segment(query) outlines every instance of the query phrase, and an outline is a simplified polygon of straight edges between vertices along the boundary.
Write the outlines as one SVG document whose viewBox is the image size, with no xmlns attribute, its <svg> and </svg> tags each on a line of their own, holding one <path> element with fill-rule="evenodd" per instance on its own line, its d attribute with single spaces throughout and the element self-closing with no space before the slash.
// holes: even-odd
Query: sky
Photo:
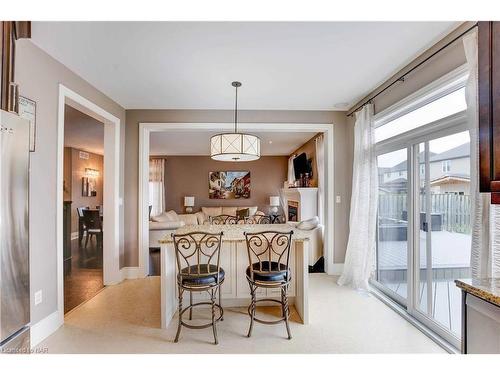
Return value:
<svg viewBox="0 0 500 375">
<path fill-rule="evenodd" d="M 470 142 L 469 132 L 465 131 L 441 138 L 436 139 L 429 142 L 429 146 L 430 152 L 437 153 L 441 153 L 448 150 L 456 147 L 463 144 Z M 379 167 L 392 167 L 407 159 L 407 152 L 406 148 L 399 150 L 393 152 L 377 156 L 377 163 Z M 424 145 L 421 143 L 421 150 L 424 150 Z"/>
<path fill-rule="evenodd" d="M 465 94 L 465 89 L 463 88 L 445 96 L 418 109 L 396 119 L 375 129 L 376 142 L 395 136 L 450 115 L 457 113 L 466 109 Z M 458 146 L 470 142 L 469 132 L 467 131 L 429 141 L 429 146 L 430 152 L 437 153 L 441 153 Z M 405 149 L 378 156 L 378 167 L 392 167 L 407 159 L 407 151 Z"/>
</svg>

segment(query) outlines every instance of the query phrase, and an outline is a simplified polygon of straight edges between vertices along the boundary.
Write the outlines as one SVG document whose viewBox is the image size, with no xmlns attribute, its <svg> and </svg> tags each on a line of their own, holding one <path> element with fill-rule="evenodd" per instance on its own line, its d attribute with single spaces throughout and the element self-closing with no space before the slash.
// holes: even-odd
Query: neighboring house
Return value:
<svg viewBox="0 0 500 375">
<path fill-rule="evenodd" d="M 466 143 L 441 153 L 431 153 L 430 158 L 430 173 L 431 189 L 432 193 L 455 193 L 468 195 L 470 192 L 470 143 Z M 407 163 L 408 162 L 404 161 L 390 168 L 379 168 L 379 182 L 381 190 L 394 193 L 402 192 L 406 192 L 406 182 L 408 178 Z M 422 161 L 419 166 L 419 172 L 422 179 L 425 173 L 425 165 Z M 424 158 L 422 152 L 421 155 L 421 162 Z"/>
</svg>

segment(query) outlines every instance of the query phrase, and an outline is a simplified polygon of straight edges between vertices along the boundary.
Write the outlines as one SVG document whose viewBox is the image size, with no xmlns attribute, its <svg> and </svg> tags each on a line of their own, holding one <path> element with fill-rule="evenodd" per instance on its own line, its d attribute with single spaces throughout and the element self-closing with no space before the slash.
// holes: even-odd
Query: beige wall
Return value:
<svg viewBox="0 0 500 375">
<path fill-rule="evenodd" d="M 29 221 L 31 273 L 30 278 L 31 288 L 31 324 L 36 323 L 57 310 L 57 254 L 56 239 L 57 175 L 57 131 L 59 84 L 61 83 L 119 118 L 122 124 L 121 135 L 123 156 L 124 138 L 125 110 L 120 106 L 67 68 L 37 47 L 30 40 L 19 40 L 16 45 L 16 80 L 20 87 L 20 94 L 36 101 L 36 151 L 30 154 L 30 204 Z M 34 307 L 34 293 L 43 290 L 43 302 Z M 119 173 L 123 180 L 123 162 Z M 119 194 L 123 196 L 123 182 Z M 119 214 L 123 222 L 123 210 Z"/>
<path fill-rule="evenodd" d="M 195 196 L 194 212 L 198 211 L 203 206 L 258 206 L 261 211 L 267 213 L 269 208 L 269 195 L 279 195 L 279 191 L 287 177 L 288 156 L 264 156 L 255 161 L 242 163 L 213 161 L 209 156 L 172 156 L 166 158 L 165 169 L 166 210 L 172 209 L 179 213 L 184 212 L 183 200 L 185 196 Z M 210 171 L 244 171 L 250 171 L 251 184 L 250 199 L 208 199 L 208 175 Z"/>
<path fill-rule="evenodd" d="M 79 155 L 80 151 L 79 149 L 65 147 L 65 157 L 67 148 L 71 151 L 71 179 L 72 183 L 70 200 L 72 201 L 71 210 L 71 233 L 78 232 L 78 220 L 77 207 L 87 207 L 94 208 L 98 205 L 102 205 L 103 201 L 103 178 L 104 171 L 103 156 L 98 154 L 88 153 L 89 157 L 88 159 L 81 159 Z M 84 177 L 86 167 L 99 171 L 99 177 L 96 178 L 96 191 L 97 195 L 92 197 L 82 196 L 82 177 Z"/>
<path fill-rule="evenodd" d="M 404 83 L 398 83 L 390 89 L 379 96 L 374 100 L 375 114 L 381 111 L 441 77 L 458 67 L 466 63 L 465 54 L 461 41 L 454 44 L 442 52 L 437 56 L 416 70 L 406 77 Z"/>
<path fill-rule="evenodd" d="M 335 195 L 341 195 L 342 203 L 336 205 L 335 217 L 334 240 L 335 262 L 343 261 L 345 253 L 345 244 L 347 240 L 350 191 L 352 175 L 352 126 L 348 126 L 348 120 L 344 112 L 330 111 L 250 111 L 239 111 L 239 121 L 244 122 L 267 123 L 330 123 L 334 127 L 335 149 Z M 125 171 L 125 266 L 134 266 L 138 265 L 138 224 L 137 220 L 138 214 L 138 123 L 143 122 L 225 122 L 232 123 L 234 111 L 210 110 L 127 110 L 126 142 L 125 161 L 127 167 Z"/>
<path fill-rule="evenodd" d="M 404 82 L 398 82 L 386 91 L 378 96 L 374 100 L 375 114 L 383 110 L 419 89 L 423 87 L 456 68 L 466 63 L 465 55 L 463 47 L 462 37 L 431 58 L 426 62 L 405 77 Z M 371 92 L 359 102 L 353 106 L 351 110 L 357 107 L 375 94 L 379 92 L 402 75 L 417 65 L 473 25 L 473 22 L 465 22 L 444 38 L 431 47 Z"/>
<path fill-rule="evenodd" d="M 340 196 L 340 203 L 335 203 L 334 222 L 334 244 L 335 248 L 334 257 L 334 263 L 344 263 L 348 237 L 349 233 L 349 220 L 351 199 L 352 181 L 353 154 L 354 148 L 354 119 L 351 117 L 344 117 L 344 122 L 335 123 L 334 130 L 334 192 L 335 196 Z"/>
</svg>

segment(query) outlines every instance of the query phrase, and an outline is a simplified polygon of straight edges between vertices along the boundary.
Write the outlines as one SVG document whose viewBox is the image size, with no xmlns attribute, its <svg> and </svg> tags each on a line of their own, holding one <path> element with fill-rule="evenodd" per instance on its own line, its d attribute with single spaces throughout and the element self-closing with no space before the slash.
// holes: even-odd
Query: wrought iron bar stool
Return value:
<svg viewBox="0 0 500 375">
<path fill-rule="evenodd" d="M 249 261 L 249 266 L 246 271 L 246 276 L 249 283 L 251 295 L 251 303 L 248 309 L 248 313 L 250 317 L 250 325 L 247 336 L 250 337 L 252 332 L 254 321 L 265 324 L 278 324 L 284 320 L 288 336 L 288 340 L 292 338 L 289 323 L 289 316 L 290 314 L 287 295 L 291 279 L 291 272 L 289 268 L 289 263 L 291 243 L 293 231 L 287 232 L 263 231 L 255 233 L 245 233 L 246 242 Z M 259 319 L 255 317 L 256 303 L 264 301 L 277 303 L 281 306 L 282 316 L 280 319 L 271 321 Z M 256 299 L 256 291 L 259 287 L 268 289 L 273 288 L 281 288 L 281 300 L 270 298 Z"/>
<path fill-rule="evenodd" d="M 220 266 L 220 255 L 222 238 L 223 232 L 216 233 L 198 232 L 192 232 L 184 234 L 172 234 L 175 250 L 178 274 L 177 273 L 178 296 L 178 326 L 176 336 L 174 342 L 178 342 L 182 326 L 194 329 L 202 329 L 212 326 L 215 344 L 218 344 L 218 340 L 216 327 L 216 323 L 223 320 L 223 309 L 221 303 L 221 286 L 224 281 L 225 275 L 224 271 Z M 183 314 L 189 310 L 189 320 L 192 320 L 193 307 L 204 305 L 211 306 L 211 322 L 206 324 L 196 325 L 186 323 L 183 319 Z M 192 295 L 193 292 L 205 292 L 209 293 L 210 301 L 198 302 L 193 304 Z M 183 292 L 187 290 L 190 294 L 190 301 L 189 306 L 183 308 Z M 219 298 L 219 304 L 216 303 L 217 293 Z"/>
<path fill-rule="evenodd" d="M 237 224 L 239 220 L 238 216 L 234 216 L 225 214 L 220 214 L 222 215 L 212 216 L 210 218 L 210 223 L 214 225 Z"/>
<path fill-rule="evenodd" d="M 251 216 L 245 218 L 244 221 L 245 224 L 271 224 L 271 219 L 269 215 L 256 215 L 258 214 Z"/>
</svg>

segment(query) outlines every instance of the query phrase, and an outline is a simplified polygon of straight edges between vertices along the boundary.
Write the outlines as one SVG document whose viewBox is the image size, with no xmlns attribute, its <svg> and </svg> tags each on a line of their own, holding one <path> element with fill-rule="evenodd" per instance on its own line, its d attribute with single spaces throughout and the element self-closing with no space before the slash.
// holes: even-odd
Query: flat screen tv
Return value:
<svg viewBox="0 0 500 375">
<path fill-rule="evenodd" d="M 312 168 L 311 163 L 307 158 L 306 154 L 305 153 L 301 153 L 301 154 L 294 158 L 293 162 L 295 175 L 295 179 L 299 181 L 301 174 L 309 173 L 309 177 L 312 177 Z"/>
</svg>

